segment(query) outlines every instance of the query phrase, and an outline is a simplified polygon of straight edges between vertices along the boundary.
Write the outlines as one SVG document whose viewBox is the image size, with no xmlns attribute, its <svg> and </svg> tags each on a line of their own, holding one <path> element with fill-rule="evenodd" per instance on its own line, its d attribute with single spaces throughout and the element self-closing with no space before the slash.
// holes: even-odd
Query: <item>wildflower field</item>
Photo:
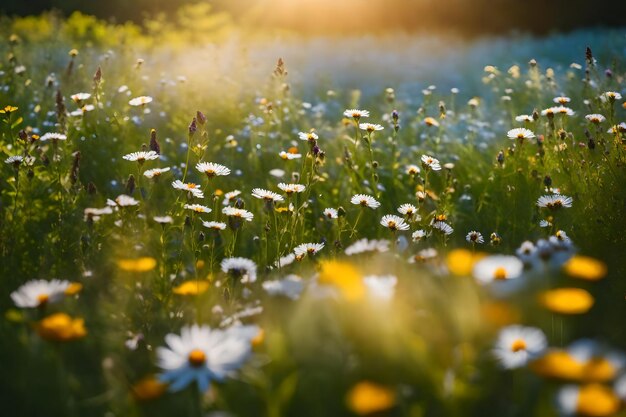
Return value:
<svg viewBox="0 0 626 417">
<path fill-rule="evenodd" d="M 441 40 L 397 35 L 387 38 L 250 40 L 244 32 L 234 33 L 217 16 L 194 23 L 212 28 L 211 38 L 196 39 L 182 13 L 176 26 L 156 20 L 147 25 L 148 34 L 129 24 L 114 26 L 77 13 L 64 21 L 52 15 L 2 20 L 0 27 L 0 208 L 0 400 L 8 415 L 23 416 L 487 416 L 626 416 L 626 36 L 623 30 L 584 31 L 538 39 Z"/>
</svg>

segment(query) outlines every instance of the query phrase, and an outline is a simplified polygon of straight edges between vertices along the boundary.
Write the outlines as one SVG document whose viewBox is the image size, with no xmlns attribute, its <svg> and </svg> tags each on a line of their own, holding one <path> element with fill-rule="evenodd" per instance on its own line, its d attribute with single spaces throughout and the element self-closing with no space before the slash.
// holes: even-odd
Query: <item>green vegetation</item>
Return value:
<svg viewBox="0 0 626 417">
<path fill-rule="evenodd" d="M 337 415 L 480 416 L 625 415 L 625 317 L 626 143 L 623 32 L 587 32 L 545 39 L 485 40 L 469 45 L 456 40 L 418 40 L 387 48 L 395 39 L 289 39 L 271 44 L 234 28 L 226 17 L 196 6 L 169 19 L 153 19 L 143 29 L 131 24 L 115 26 L 78 13 L 65 20 L 51 16 L 5 19 L 0 65 L 0 147 L 3 162 L 0 186 L 0 335 L 0 398 L 7 409 L 19 416 L 147 415 L 333 416 Z M 420 71 L 416 72 L 405 50 L 422 50 Z M 302 59 L 302 43 L 319 52 Z M 452 52 L 435 54 L 443 42 Z"/>
</svg>

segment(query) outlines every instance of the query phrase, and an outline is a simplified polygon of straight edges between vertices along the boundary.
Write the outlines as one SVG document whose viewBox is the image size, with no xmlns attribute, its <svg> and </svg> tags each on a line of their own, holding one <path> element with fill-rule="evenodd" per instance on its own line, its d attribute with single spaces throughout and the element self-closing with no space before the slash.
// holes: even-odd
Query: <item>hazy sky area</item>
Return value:
<svg viewBox="0 0 626 417">
<path fill-rule="evenodd" d="M 111 0 L 106 2 L 91 0 L 3 0 L 0 5 L 0 12 L 10 15 L 21 15 L 36 14 L 49 10 L 57 10 L 66 15 L 78 11 L 119 22 L 130 20 L 140 23 L 145 16 L 162 12 L 168 15 L 184 4 L 203 2 L 211 4 L 214 10 L 227 12 L 235 22 L 250 28 L 289 30 L 315 35 L 327 34 L 364 33 L 395 31 L 426 32 L 458 32 L 464 35 L 503 34 L 514 31 L 542 34 L 558 31 L 567 31 L 584 27 L 608 27 L 623 26 L 626 9 L 626 1 L 600 0 L 593 2 L 586 0 L 412 0 L 197 0 Z"/>
</svg>

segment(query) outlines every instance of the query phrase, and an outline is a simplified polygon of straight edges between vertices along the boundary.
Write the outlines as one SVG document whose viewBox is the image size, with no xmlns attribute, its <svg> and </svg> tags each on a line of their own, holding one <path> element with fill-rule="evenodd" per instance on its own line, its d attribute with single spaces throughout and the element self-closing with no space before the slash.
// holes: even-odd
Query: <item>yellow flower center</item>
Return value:
<svg viewBox="0 0 626 417">
<path fill-rule="evenodd" d="M 518 133 L 517 137 L 518 139 L 522 139 L 524 138 L 524 134 L 522 133 Z"/>
<path fill-rule="evenodd" d="M 39 305 L 42 305 L 49 301 L 49 295 L 47 294 L 41 294 L 37 296 L 37 298 Z"/>
<path fill-rule="evenodd" d="M 196 184 L 192 183 L 188 183 L 187 186 L 187 188 L 191 189 L 195 189 L 197 186 Z"/>
<path fill-rule="evenodd" d="M 503 280 L 507 279 L 507 272 L 505 268 L 503 267 L 500 267 L 496 268 L 493 274 L 494 279 L 499 280 Z"/>
<path fill-rule="evenodd" d="M 521 351 L 526 350 L 527 346 L 525 341 L 521 339 L 517 339 L 512 343 L 510 348 L 512 352 L 517 352 Z"/>
<path fill-rule="evenodd" d="M 189 353 L 188 358 L 189 364 L 193 367 L 199 367 L 205 364 L 206 360 L 206 356 L 203 350 L 195 349 Z"/>
</svg>

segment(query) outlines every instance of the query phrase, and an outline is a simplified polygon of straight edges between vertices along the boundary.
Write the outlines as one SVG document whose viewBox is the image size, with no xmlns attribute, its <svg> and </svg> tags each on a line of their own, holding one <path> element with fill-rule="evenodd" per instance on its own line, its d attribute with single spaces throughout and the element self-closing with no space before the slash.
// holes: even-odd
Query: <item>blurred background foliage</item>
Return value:
<svg viewBox="0 0 626 417">
<path fill-rule="evenodd" d="M 289 30 L 313 35 L 399 31 L 418 32 L 453 32 L 468 36 L 508 33 L 518 31 L 539 34 L 596 26 L 613 27 L 623 25 L 623 17 L 626 11 L 626 1 L 602 0 L 591 2 L 584 0 L 416 0 L 347 0 L 336 1 L 324 0 L 159 0 L 111 0 L 106 2 L 91 0 L 3 0 L 0 5 L 0 14 L 24 16 L 54 10 L 66 17 L 77 11 L 117 23 L 130 21 L 141 25 L 145 19 L 160 21 L 173 15 L 183 6 L 198 5 L 195 12 L 210 8 L 220 15 L 222 20 L 230 18 L 240 26 L 257 29 Z"/>
</svg>

